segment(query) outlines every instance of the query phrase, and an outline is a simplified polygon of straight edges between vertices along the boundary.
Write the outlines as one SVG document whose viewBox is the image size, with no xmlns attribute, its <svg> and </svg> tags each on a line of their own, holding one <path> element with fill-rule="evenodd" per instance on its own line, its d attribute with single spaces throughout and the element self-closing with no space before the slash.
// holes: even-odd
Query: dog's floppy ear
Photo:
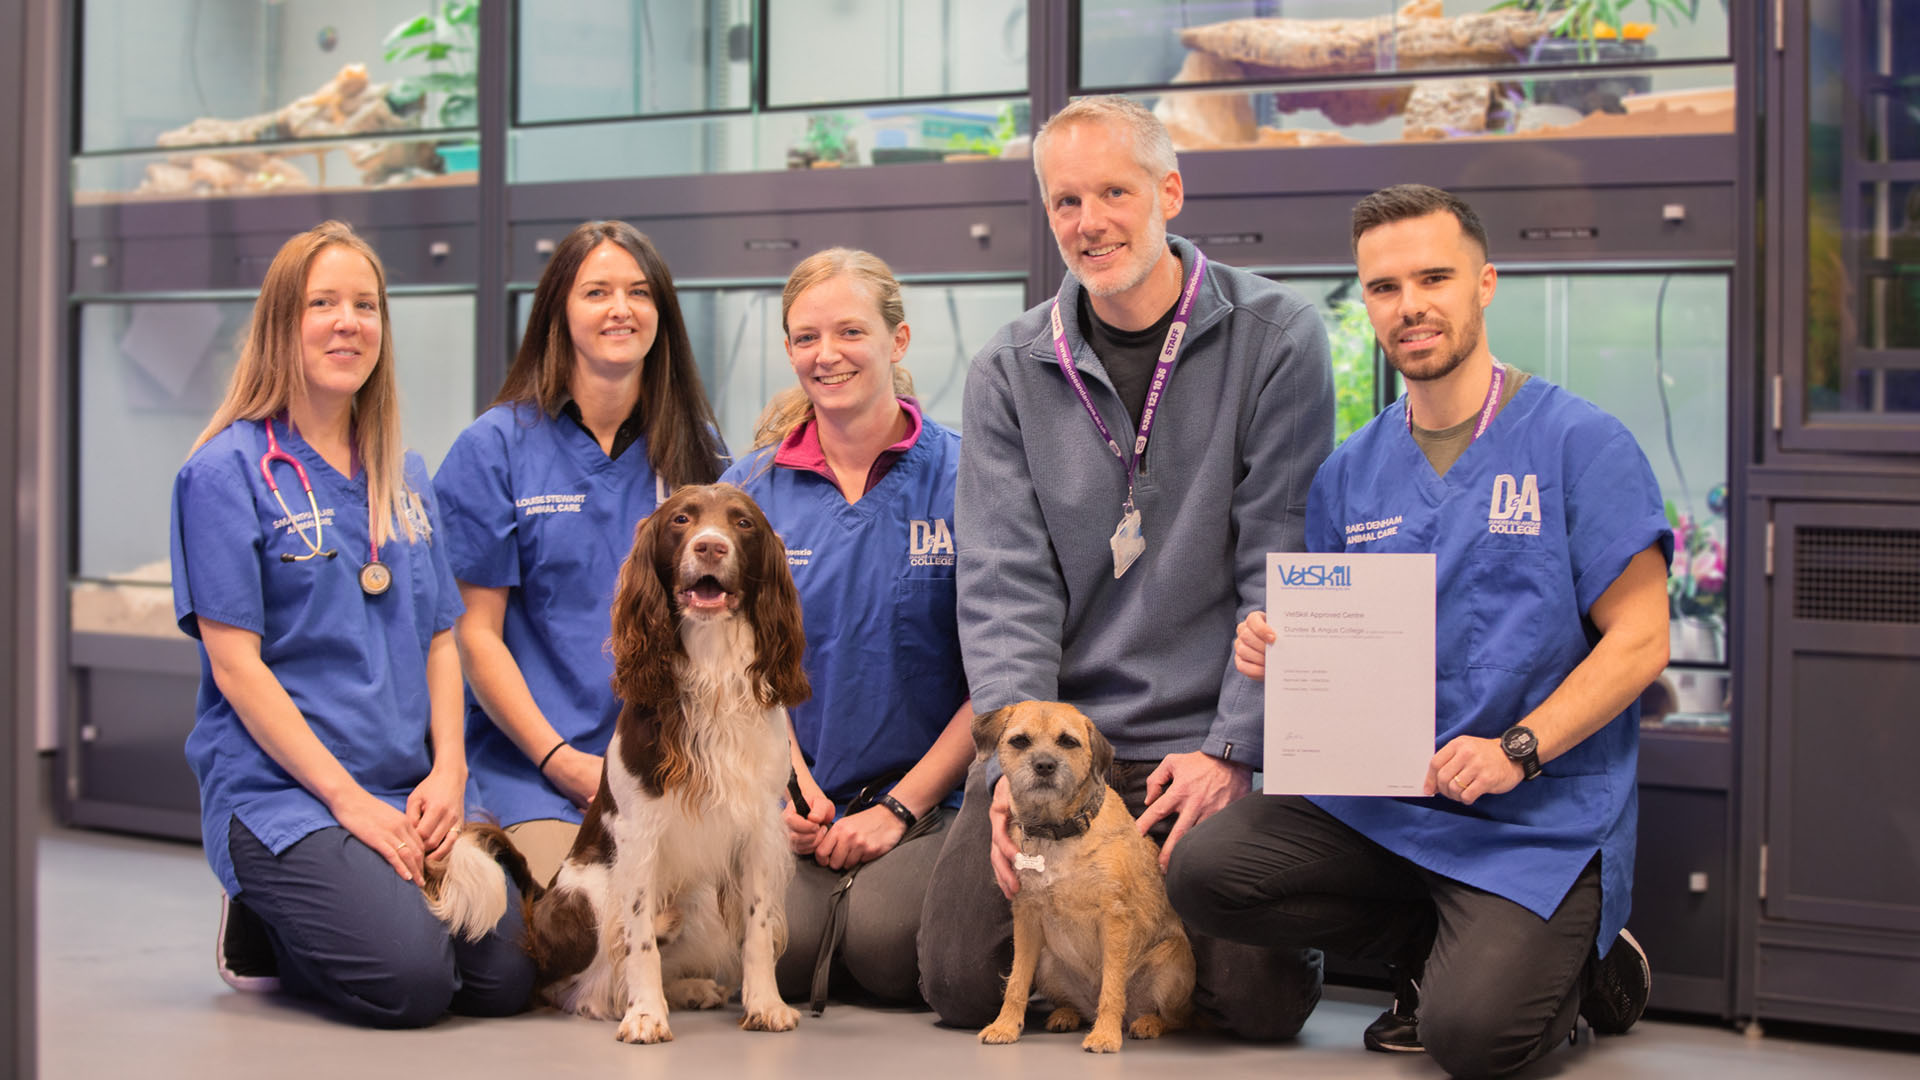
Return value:
<svg viewBox="0 0 1920 1080">
<path fill-rule="evenodd" d="M 1104 783 L 1108 781 L 1114 761 L 1114 751 L 1110 742 L 1099 730 L 1091 719 L 1082 714 L 1080 718 L 1084 726 L 1086 740 L 1090 749 L 1093 775 Z"/>
<path fill-rule="evenodd" d="M 983 760 L 995 752 L 1006 724 L 1014 706 L 1009 705 L 981 714 L 976 714 L 970 726 L 976 750 L 976 760 Z"/>
<path fill-rule="evenodd" d="M 784 544 L 752 497 L 730 485 L 724 485 L 738 494 L 750 510 L 756 529 L 744 555 L 749 560 L 744 568 L 753 585 L 750 618 L 755 637 L 755 656 L 749 674 L 765 693 L 764 706 L 794 708 L 811 697 L 810 682 L 802 665 L 805 637 L 799 598 L 788 564 Z"/>
<path fill-rule="evenodd" d="M 620 570 L 611 612 L 611 633 L 608 644 L 614 662 L 613 687 L 618 698 L 656 708 L 676 700 L 672 659 L 681 649 L 673 624 L 671 598 L 660 577 L 656 547 L 664 530 L 662 524 L 678 507 L 677 500 L 671 498 L 636 526 L 632 549 Z"/>
</svg>

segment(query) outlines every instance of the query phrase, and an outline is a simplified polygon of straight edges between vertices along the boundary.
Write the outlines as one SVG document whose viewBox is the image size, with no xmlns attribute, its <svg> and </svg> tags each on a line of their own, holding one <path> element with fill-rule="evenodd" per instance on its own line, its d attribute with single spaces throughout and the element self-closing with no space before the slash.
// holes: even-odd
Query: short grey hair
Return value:
<svg viewBox="0 0 1920 1080">
<path fill-rule="evenodd" d="M 1164 125 L 1153 113 L 1132 98 L 1116 95 L 1103 95 L 1082 98 L 1074 101 L 1051 117 L 1036 134 L 1033 141 L 1033 157 L 1035 173 L 1044 194 L 1043 157 L 1046 143 L 1054 131 L 1078 125 L 1096 123 L 1117 127 L 1129 133 L 1134 159 L 1157 182 L 1178 169 L 1177 157 L 1170 137 Z"/>
</svg>

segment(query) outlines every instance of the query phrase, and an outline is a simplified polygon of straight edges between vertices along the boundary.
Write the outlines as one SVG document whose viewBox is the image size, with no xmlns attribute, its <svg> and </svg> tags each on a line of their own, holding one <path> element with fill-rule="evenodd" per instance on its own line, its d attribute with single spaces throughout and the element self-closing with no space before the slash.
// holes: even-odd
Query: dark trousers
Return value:
<svg viewBox="0 0 1920 1080">
<path fill-rule="evenodd" d="M 846 894 L 845 931 L 835 956 L 832 991 L 837 997 L 849 979 L 863 993 L 890 1005 L 920 1005 L 915 942 L 932 869 L 955 811 L 937 806 L 929 811 L 939 823 L 859 868 Z M 810 856 L 800 856 L 785 899 L 789 942 L 776 967 L 776 980 L 783 998 L 796 1006 L 808 1001 L 832 898 L 849 873 L 821 866 Z"/>
<path fill-rule="evenodd" d="M 1576 1022 L 1584 966 L 1594 949 L 1601 904 L 1598 857 L 1588 865 L 1550 918 L 1544 920 L 1514 902 L 1428 871 L 1382 848 L 1302 797 L 1256 795 L 1236 802 L 1189 833 L 1176 848 L 1168 876 L 1170 898 L 1189 926 L 1249 943 L 1280 947 L 1316 946 L 1361 959 L 1396 963 L 1420 981 L 1418 1029 L 1427 1053 L 1456 1077 L 1495 1076 L 1519 1069 L 1567 1037 Z"/>
<path fill-rule="evenodd" d="M 977 761 L 969 770 L 963 806 L 950 828 L 930 879 L 918 942 L 922 995 L 946 1025 L 981 1029 L 998 1017 L 1012 958 L 1012 909 L 995 882 L 989 861 L 991 792 L 985 788 L 982 765 Z M 1312 947 L 1269 948 L 1243 944 L 1216 936 L 1187 923 L 1196 963 L 1195 1007 L 1204 1019 L 1248 1039 L 1277 1040 L 1295 1036 L 1320 998 L 1320 954 Z M 1115 762 L 1109 782 L 1137 818 L 1144 806 L 1146 779 L 1159 762 Z M 1194 834 L 1190 833 L 1174 851 L 1179 852 Z"/>
<path fill-rule="evenodd" d="M 277 857 L 236 818 L 230 822 L 229 849 L 244 904 L 267 925 L 284 990 L 328 1003 L 356 1022 L 379 1027 L 403 1028 L 429 1025 L 449 1011 L 474 1016 L 510 1015 L 526 1009 L 536 973 L 522 946 L 524 927 L 518 903 L 510 903 L 507 916 L 495 931 L 473 944 L 453 937 L 430 912 L 418 886 L 399 877 L 387 862 L 342 827 L 324 828 L 296 842 Z"/>
</svg>

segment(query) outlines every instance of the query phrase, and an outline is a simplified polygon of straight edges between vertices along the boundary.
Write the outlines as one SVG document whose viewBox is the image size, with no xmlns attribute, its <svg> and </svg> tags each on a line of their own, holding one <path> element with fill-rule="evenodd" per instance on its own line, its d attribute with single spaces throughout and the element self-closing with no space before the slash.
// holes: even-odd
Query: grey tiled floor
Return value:
<svg viewBox="0 0 1920 1080">
<path fill-rule="evenodd" d="M 273 1077 L 354 1080 L 393 1076 L 573 1076 L 884 1077 L 895 1080 L 977 1077 L 1151 1075 L 1157 1077 L 1439 1077 L 1439 1070 L 1423 1057 L 1367 1054 L 1359 1049 L 1359 1032 L 1384 1004 L 1380 997 L 1342 990 L 1322 1004 L 1295 1045 L 1262 1049 L 1211 1036 L 1182 1035 L 1150 1043 L 1130 1042 L 1116 1059 L 1080 1053 L 1077 1038 L 1032 1033 L 1014 1047 L 983 1047 L 967 1032 L 939 1028 L 924 1012 L 892 1012 L 836 1005 L 788 1035 L 748 1034 L 736 1030 L 737 1009 L 674 1016 L 675 1042 L 657 1047 L 629 1047 L 614 1040 L 612 1026 L 543 1010 L 510 1020 L 475 1021 L 453 1018 L 422 1032 L 378 1032 L 350 1028 L 285 1000 L 229 992 L 214 973 L 211 955 L 219 892 L 196 847 L 51 828 L 43 836 L 39 860 L 40 1075 L 49 1078 Z M 1703 1077 L 1778 1079 L 1920 1076 L 1920 1054 L 1745 1037 L 1720 1027 L 1645 1021 L 1628 1035 L 1555 1052 L 1527 1073 L 1529 1077 Z"/>
</svg>

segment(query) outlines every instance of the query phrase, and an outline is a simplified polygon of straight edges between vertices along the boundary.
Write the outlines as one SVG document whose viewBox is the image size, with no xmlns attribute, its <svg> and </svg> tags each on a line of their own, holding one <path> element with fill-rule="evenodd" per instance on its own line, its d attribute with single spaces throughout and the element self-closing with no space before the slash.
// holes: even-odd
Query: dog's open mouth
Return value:
<svg viewBox="0 0 1920 1080">
<path fill-rule="evenodd" d="M 713 614 L 728 611 L 738 603 L 738 594 L 728 591 L 714 575 L 704 575 L 679 593 L 680 604 L 684 612 Z"/>
</svg>

